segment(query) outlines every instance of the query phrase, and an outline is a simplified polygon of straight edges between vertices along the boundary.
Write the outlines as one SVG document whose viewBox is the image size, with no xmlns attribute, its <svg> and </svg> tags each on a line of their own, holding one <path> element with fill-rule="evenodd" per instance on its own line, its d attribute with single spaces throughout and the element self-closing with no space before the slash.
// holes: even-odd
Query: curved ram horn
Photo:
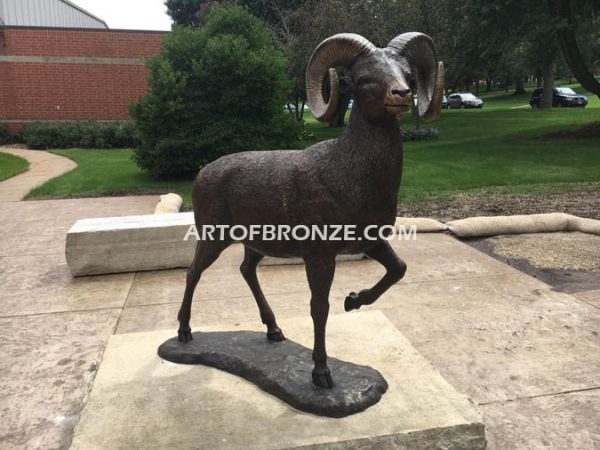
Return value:
<svg viewBox="0 0 600 450">
<path fill-rule="evenodd" d="M 425 120 L 432 120 L 436 118 L 440 111 L 442 102 L 444 83 L 444 68 L 443 63 L 437 61 L 437 57 L 435 45 L 430 37 L 422 33 L 414 32 L 400 34 L 391 40 L 388 47 L 396 50 L 409 61 L 413 71 L 417 87 L 418 109 L 419 115 Z"/>
<path fill-rule="evenodd" d="M 330 37 L 321 42 L 314 51 L 308 63 L 306 74 L 306 92 L 311 111 L 316 119 L 322 121 L 327 121 L 334 117 L 337 111 L 339 96 L 339 82 L 335 67 L 341 66 L 350 67 L 358 55 L 370 53 L 375 49 L 374 45 L 360 35 L 348 33 L 341 33 Z M 327 99 L 325 82 L 329 78 L 329 94 Z"/>
</svg>

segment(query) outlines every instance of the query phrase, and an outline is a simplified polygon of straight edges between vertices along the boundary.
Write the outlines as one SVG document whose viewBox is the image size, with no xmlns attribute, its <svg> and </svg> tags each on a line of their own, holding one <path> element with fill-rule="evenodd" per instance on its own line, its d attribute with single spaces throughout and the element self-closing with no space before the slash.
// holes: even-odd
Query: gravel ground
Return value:
<svg viewBox="0 0 600 450">
<path fill-rule="evenodd" d="M 575 293 L 600 289 L 600 236 L 591 235 L 575 232 L 571 233 L 551 233 L 531 234 L 512 236 L 502 236 L 466 241 L 472 246 L 552 286 L 555 290 L 571 293 Z"/>
<path fill-rule="evenodd" d="M 483 239 L 466 240 L 468 244 L 499 260 L 543 281 L 559 291 L 571 293 L 600 290 L 600 237 L 578 233 L 549 233 L 512 236 L 500 236 Z M 567 192 L 517 194 L 484 190 L 457 194 L 450 200 L 429 201 L 412 204 L 399 204 L 398 215 L 409 217 L 429 217 L 445 222 L 470 217 L 564 212 L 583 217 L 600 219 L 600 183 L 581 183 L 581 189 Z"/>
<path fill-rule="evenodd" d="M 569 192 L 516 194 L 485 190 L 458 194 L 449 200 L 428 201 L 411 204 L 398 204 L 398 214 L 403 216 L 428 217 L 444 221 L 479 216 L 488 216 L 564 212 L 583 217 L 600 219 L 600 183 L 586 183 L 581 185 L 583 189 Z"/>
</svg>

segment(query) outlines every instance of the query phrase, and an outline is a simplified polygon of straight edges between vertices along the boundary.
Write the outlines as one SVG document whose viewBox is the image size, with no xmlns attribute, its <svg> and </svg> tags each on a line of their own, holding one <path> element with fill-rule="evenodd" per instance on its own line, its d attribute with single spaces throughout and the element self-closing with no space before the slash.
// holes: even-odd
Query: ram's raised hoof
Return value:
<svg viewBox="0 0 600 450">
<path fill-rule="evenodd" d="M 357 311 L 362 305 L 359 299 L 359 294 L 355 293 L 356 292 L 351 292 L 346 298 L 344 304 L 344 308 L 346 312 L 348 312 L 356 309 Z"/>
</svg>

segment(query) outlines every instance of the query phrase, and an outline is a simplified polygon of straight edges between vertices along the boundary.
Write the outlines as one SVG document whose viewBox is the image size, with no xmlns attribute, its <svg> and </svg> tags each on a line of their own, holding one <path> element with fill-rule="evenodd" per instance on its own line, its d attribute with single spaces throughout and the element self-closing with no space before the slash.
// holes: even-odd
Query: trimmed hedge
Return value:
<svg viewBox="0 0 600 450">
<path fill-rule="evenodd" d="M 406 142 L 407 141 L 413 141 L 428 140 L 437 139 L 439 135 L 439 130 L 436 128 L 422 128 L 406 127 L 402 127 L 402 140 Z"/>
<path fill-rule="evenodd" d="M 134 124 L 130 122 L 73 121 L 61 123 L 41 122 L 35 122 L 25 125 L 22 130 L 23 141 L 32 149 L 71 148 L 92 148 L 96 149 L 117 148 L 131 148 L 137 146 L 139 142 L 137 138 Z"/>
<path fill-rule="evenodd" d="M 11 142 L 11 134 L 9 128 L 6 124 L 0 123 L 0 145 L 3 145 Z"/>
<path fill-rule="evenodd" d="M 439 130 L 436 128 L 420 128 L 418 129 L 411 126 L 401 127 L 402 139 L 403 142 L 412 141 L 428 140 L 437 139 L 439 136 Z M 313 131 L 307 129 L 303 129 L 298 136 L 298 140 L 303 141 L 317 141 L 317 137 Z"/>
</svg>

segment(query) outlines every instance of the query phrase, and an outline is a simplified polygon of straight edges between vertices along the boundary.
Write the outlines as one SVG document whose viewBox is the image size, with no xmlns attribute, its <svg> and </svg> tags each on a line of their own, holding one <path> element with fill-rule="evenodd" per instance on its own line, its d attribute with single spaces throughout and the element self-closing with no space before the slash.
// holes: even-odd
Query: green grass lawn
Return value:
<svg viewBox="0 0 600 450">
<path fill-rule="evenodd" d="M 27 170 L 30 164 L 25 159 L 9 154 L 0 151 L 0 182 L 19 174 Z"/>
<path fill-rule="evenodd" d="M 54 179 L 28 193 L 28 198 L 53 198 L 86 197 L 134 194 L 164 194 L 170 192 L 177 192 L 189 201 L 191 197 L 191 188 L 192 180 L 166 181 L 160 181 L 152 179 L 137 166 L 133 160 L 133 151 L 128 149 L 109 149 L 99 150 L 87 149 L 83 150 L 75 149 L 57 150 L 52 152 L 66 157 L 75 161 L 78 166 L 75 170 Z"/>
<path fill-rule="evenodd" d="M 540 136 L 556 130 L 600 120 L 600 99 L 588 93 L 589 104 L 587 108 L 554 108 L 550 110 L 531 109 L 528 105 L 528 95 L 516 95 L 493 92 L 482 96 L 485 101 L 484 109 L 456 110 L 443 110 L 438 120 L 426 126 L 433 126 L 441 130 L 438 140 L 404 143 L 405 161 L 400 197 L 403 202 L 446 198 L 458 192 L 483 188 L 514 192 L 541 192 L 562 191 L 582 188 L 575 183 L 600 180 L 600 140 L 562 140 L 558 141 L 542 140 Z M 335 136 L 335 131 L 309 118 L 307 126 L 319 140 Z M 410 125 L 410 116 L 402 119 L 403 124 Z M 579 86 L 572 85 L 579 92 L 587 92 Z"/>
<path fill-rule="evenodd" d="M 553 131 L 600 120 L 600 99 L 590 94 L 588 108 L 555 108 L 551 110 L 534 110 L 527 107 L 528 95 L 516 96 L 502 92 L 483 93 L 485 104 L 482 110 L 444 110 L 438 120 L 429 126 L 439 127 L 440 135 L 437 140 L 405 143 L 405 164 L 400 199 L 405 202 L 447 198 L 458 192 L 486 188 L 518 192 L 551 192 L 582 188 L 577 183 L 600 180 L 600 139 L 544 141 L 539 137 Z M 46 184 L 30 193 L 29 198 L 65 197 L 174 192 L 180 193 L 189 205 L 191 180 L 171 182 L 152 180 L 134 164 L 131 150 L 61 150 L 56 152 L 77 162 L 78 168 Z M 342 129 L 331 129 L 307 117 L 306 128 L 314 133 L 317 141 L 338 136 Z M 308 147 L 314 142 L 299 142 L 299 147 Z M 407 116 L 401 121 L 408 125 L 411 118 Z M 581 87 L 574 85 L 577 92 L 585 92 Z"/>
</svg>

